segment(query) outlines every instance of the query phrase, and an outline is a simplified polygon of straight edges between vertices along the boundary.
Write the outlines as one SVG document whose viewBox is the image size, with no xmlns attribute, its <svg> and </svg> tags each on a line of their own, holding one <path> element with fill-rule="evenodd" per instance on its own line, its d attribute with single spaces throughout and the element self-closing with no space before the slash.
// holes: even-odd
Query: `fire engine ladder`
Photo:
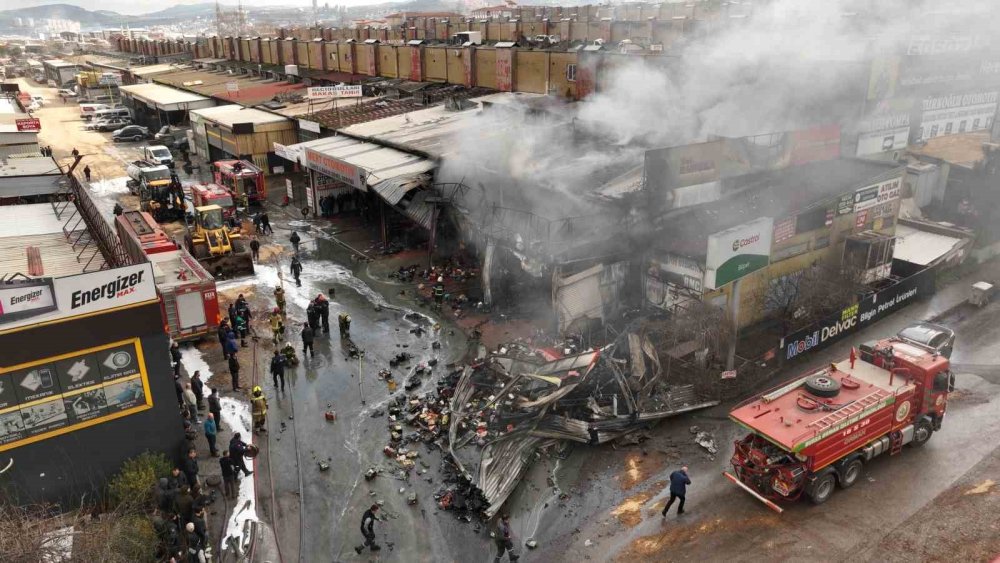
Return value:
<svg viewBox="0 0 1000 563">
<path fill-rule="evenodd" d="M 167 328 L 168 335 L 171 331 L 180 330 L 176 304 L 176 295 L 172 292 L 164 292 L 160 294 L 163 301 L 163 307 L 165 314 L 168 330 Z"/>
<path fill-rule="evenodd" d="M 837 424 L 850 417 L 863 411 L 867 408 L 878 403 L 887 393 L 880 389 L 851 403 L 810 424 L 820 430 L 825 430 Z"/>
</svg>

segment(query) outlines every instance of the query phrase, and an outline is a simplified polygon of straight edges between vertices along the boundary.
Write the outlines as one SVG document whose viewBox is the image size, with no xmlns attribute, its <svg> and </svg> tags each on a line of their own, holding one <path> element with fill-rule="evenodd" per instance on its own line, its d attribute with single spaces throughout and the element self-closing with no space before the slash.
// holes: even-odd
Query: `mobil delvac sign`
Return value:
<svg viewBox="0 0 1000 563">
<path fill-rule="evenodd" d="M 711 235 L 708 240 L 705 280 L 704 286 L 711 289 L 717 289 L 765 267 L 769 264 L 773 230 L 773 219 L 766 217 Z"/>
<path fill-rule="evenodd" d="M 928 296 L 934 292 L 934 270 L 927 269 L 902 280 L 898 283 L 879 292 L 864 297 L 859 303 L 849 306 L 825 319 L 783 338 L 781 345 L 784 351 L 784 359 L 789 360 L 833 342 L 846 335 L 869 326 L 882 318 L 923 297 Z M 880 339 L 890 335 L 879 335 Z"/>
</svg>

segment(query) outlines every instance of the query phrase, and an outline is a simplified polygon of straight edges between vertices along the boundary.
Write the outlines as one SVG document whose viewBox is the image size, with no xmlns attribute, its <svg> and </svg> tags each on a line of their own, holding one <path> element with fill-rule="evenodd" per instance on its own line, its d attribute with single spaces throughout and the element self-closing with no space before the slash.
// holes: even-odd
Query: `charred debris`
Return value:
<svg viewBox="0 0 1000 563">
<path fill-rule="evenodd" d="M 427 461 L 421 459 L 416 447 L 420 443 L 445 452 L 443 484 L 434 496 L 439 509 L 452 511 L 463 520 L 493 517 L 507 500 L 541 449 L 573 443 L 593 445 L 608 443 L 649 427 L 663 418 L 719 404 L 718 378 L 708 377 L 710 359 L 723 343 L 711 332 L 695 324 L 646 318 L 632 322 L 613 342 L 601 348 L 582 350 L 579 341 L 560 341 L 544 348 L 526 341 L 510 342 L 464 366 L 451 365 L 432 390 L 415 394 L 416 382 L 431 375 L 434 365 L 422 364 L 411 368 L 403 392 L 396 394 L 385 411 L 377 411 L 373 417 L 387 416 L 388 441 L 384 451 L 393 473 L 407 481 L 412 474 L 431 482 Z M 690 363 L 680 357 L 697 347 L 703 364 Z M 385 469 L 375 466 L 365 477 L 372 480 Z M 391 390 L 397 386 L 385 370 L 379 377 L 388 382 Z M 405 357 L 395 367 L 407 368 Z"/>
</svg>

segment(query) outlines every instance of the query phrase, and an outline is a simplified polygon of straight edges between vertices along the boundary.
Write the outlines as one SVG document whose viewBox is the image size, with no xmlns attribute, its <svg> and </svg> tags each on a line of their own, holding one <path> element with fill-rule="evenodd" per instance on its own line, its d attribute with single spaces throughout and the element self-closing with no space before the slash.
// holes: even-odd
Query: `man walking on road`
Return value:
<svg viewBox="0 0 1000 563">
<path fill-rule="evenodd" d="M 228 498 L 235 498 L 237 494 L 236 477 L 236 468 L 228 450 L 223 452 L 220 462 L 221 473 L 224 484 L 224 495 Z"/>
<path fill-rule="evenodd" d="M 292 231 L 290 238 L 290 241 L 293 247 L 294 253 L 297 255 L 299 252 L 299 246 L 301 241 L 300 237 L 296 231 Z"/>
<path fill-rule="evenodd" d="M 257 237 L 253 237 L 250 243 L 250 247 L 252 254 L 252 259 L 254 263 L 259 263 L 259 257 L 260 243 Z"/>
<path fill-rule="evenodd" d="M 198 410 L 204 410 L 204 384 L 201 378 L 200 371 L 196 370 L 191 378 L 192 391 L 194 392 L 196 398 L 196 402 Z"/>
<path fill-rule="evenodd" d="M 83 171 L 86 181 L 89 182 L 91 181 L 91 170 L 89 166 L 90 165 L 86 165 Z"/>
<path fill-rule="evenodd" d="M 301 336 L 303 345 L 303 360 L 305 360 L 307 353 L 314 357 L 313 343 L 314 341 L 314 334 L 313 330 L 308 323 L 303 323 L 303 328 L 301 332 Z"/>
<path fill-rule="evenodd" d="M 497 563 L 501 561 L 505 553 L 508 553 L 509 561 L 513 562 L 518 560 L 519 556 L 515 554 L 512 533 L 510 526 L 508 514 L 503 514 L 498 524 L 494 540 L 498 550 L 497 554 L 494 560 Z"/>
<path fill-rule="evenodd" d="M 300 278 L 302 271 L 302 265 L 297 255 L 292 258 L 290 269 L 293 276 L 295 280 L 297 287 L 301 287 L 301 283 Z"/>
<path fill-rule="evenodd" d="M 280 388 L 283 392 L 285 385 L 285 375 L 284 371 L 285 365 L 285 359 L 280 350 L 275 349 L 270 366 L 270 371 L 272 375 L 274 385 L 276 389 L 279 387 L 279 377 L 280 379 Z"/>
<path fill-rule="evenodd" d="M 665 517 L 676 498 L 680 500 L 677 513 L 679 515 L 684 514 L 684 508 L 686 493 L 686 486 L 692 484 L 687 472 L 689 467 L 683 466 L 679 470 L 675 471 L 670 474 L 670 497 L 662 512 L 663 517 Z"/>
<path fill-rule="evenodd" d="M 190 421 L 193 425 L 199 423 L 198 417 L 197 400 L 190 383 L 185 385 L 184 394 L 184 398 L 185 406 L 187 407 Z"/>
<path fill-rule="evenodd" d="M 355 551 L 359 554 L 363 551 L 365 547 L 369 547 L 374 552 L 378 551 L 382 548 L 375 543 L 375 535 L 373 529 L 373 525 L 380 507 L 376 504 L 372 504 L 370 508 L 363 513 L 361 524 L 361 531 L 365 539 L 364 546 L 355 546 Z"/>
</svg>

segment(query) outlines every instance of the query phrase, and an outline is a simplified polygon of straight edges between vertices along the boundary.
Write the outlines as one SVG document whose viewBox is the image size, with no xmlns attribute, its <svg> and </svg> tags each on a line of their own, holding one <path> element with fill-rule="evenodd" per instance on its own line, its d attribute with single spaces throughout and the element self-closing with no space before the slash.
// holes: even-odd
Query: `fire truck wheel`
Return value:
<svg viewBox="0 0 1000 563">
<path fill-rule="evenodd" d="M 840 382 L 834 378 L 823 375 L 818 375 L 806 379 L 805 386 L 808 392 L 818 397 L 826 398 L 835 396 L 839 393 L 841 386 Z"/>
<path fill-rule="evenodd" d="M 818 505 L 827 501 L 832 495 L 835 489 L 836 483 L 835 473 L 829 472 L 816 478 L 809 491 L 809 497 L 812 503 Z"/>
<path fill-rule="evenodd" d="M 847 462 L 840 473 L 839 483 L 842 488 L 847 489 L 856 484 L 860 477 L 862 472 L 863 464 L 860 459 L 854 459 Z"/>
<path fill-rule="evenodd" d="M 921 447 L 926 444 L 932 435 L 932 427 L 926 420 L 922 420 L 916 423 L 914 430 L 913 440 L 909 443 L 913 447 Z"/>
</svg>

